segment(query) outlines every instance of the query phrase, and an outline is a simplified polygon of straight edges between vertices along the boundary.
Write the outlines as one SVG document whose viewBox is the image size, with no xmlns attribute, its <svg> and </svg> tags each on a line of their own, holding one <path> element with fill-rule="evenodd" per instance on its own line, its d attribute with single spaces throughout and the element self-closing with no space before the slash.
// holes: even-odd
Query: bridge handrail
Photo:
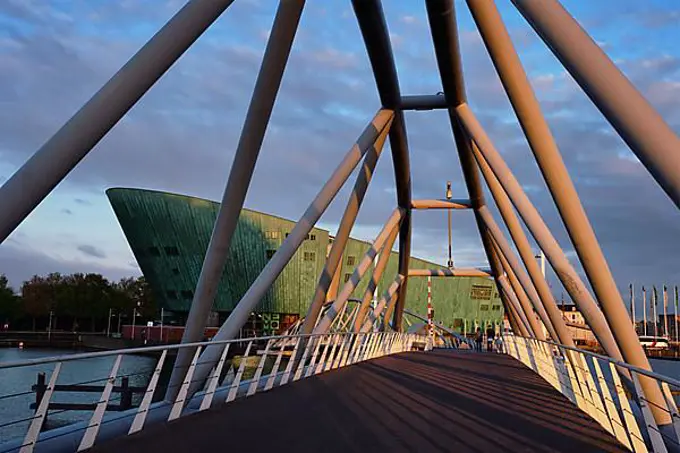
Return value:
<svg viewBox="0 0 680 453">
<path fill-rule="evenodd" d="M 256 342 L 263 341 L 323 336 L 329 334 L 296 334 L 294 335 L 282 335 L 244 338 L 215 341 L 207 341 L 188 343 L 168 344 L 119 349 L 113 350 L 81 353 L 15 361 L 4 362 L 0 362 L 0 370 L 4 369 L 37 365 L 59 362 L 66 362 L 87 359 L 120 355 L 124 355 L 175 350 L 200 346 L 221 345 L 236 343 Z M 347 335 L 351 333 L 347 332 L 345 333 L 338 333 L 338 335 Z"/>
<path fill-rule="evenodd" d="M 632 365 L 628 364 L 628 363 L 613 359 L 611 357 L 596 353 L 586 350 L 546 340 L 532 339 L 530 340 L 541 342 L 569 350 L 577 352 L 609 362 L 618 367 L 621 367 L 637 373 L 669 384 L 680 389 L 680 381 L 667 376 Z"/>
</svg>

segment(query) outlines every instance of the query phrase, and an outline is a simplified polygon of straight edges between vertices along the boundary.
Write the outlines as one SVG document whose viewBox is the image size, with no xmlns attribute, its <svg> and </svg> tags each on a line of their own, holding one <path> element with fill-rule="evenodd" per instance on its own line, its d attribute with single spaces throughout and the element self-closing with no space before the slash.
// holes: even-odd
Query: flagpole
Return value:
<svg viewBox="0 0 680 453">
<path fill-rule="evenodd" d="M 674 286 L 674 293 L 675 297 L 674 300 L 675 328 L 676 344 L 679 340 L 678 323 L 678 286 Z"/>
<path fill-rule="evenodd" d="M 630 297 L 631 311 L 632 323 L 635 331 L 637 332 L 636 322 L 635 309 L 634 290 L 634 286 L 631 282 L 630 286 Z"/>
<path fill-rule="evenodd" d="M 665 284 L 663 286 L 663 298 L 664 308 L 663 306 L 664 312 L 664 337 L 669 338 L 668 334 L 668 330 L 667 309 L 668 300 L 667 293 L 667 288 Z"/>
<path fill-rule="evenodd" d="M 657 291 L 655 285 L 653 285 L 652 302 L 653 317 L 654 335 L 656 337 L 658 337 L 658 329 L 657 308 Z"/>
<path fill-rule="evenodd" d="M 643 302 L 643 333 L 646 337 L 647 335 L 647 305 L 646 290 L 644 286 L 642 286 Z"/>
</svg>

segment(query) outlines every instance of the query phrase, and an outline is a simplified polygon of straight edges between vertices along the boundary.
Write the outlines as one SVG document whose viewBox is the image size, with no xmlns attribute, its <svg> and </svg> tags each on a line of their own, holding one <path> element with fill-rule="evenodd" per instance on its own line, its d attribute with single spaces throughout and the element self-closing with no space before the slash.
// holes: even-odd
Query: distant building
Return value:
<svg viewBox="0 0 680 453">
<path fill-rule="evenodd" d="M 135 257 L 159 304 L 182 325 L 188 312 L 219 207 L 218 203 L 188 196 L 141 189 L 116 188 L 107 190 L 107 194 Z M 295 225 L 293 221 L 243 208 L 240 215 L 214 305 L 210 326 L 220 325 L 235 306 Z M 257 307 L 256 312 L 244 327 L 244 334 L 278 333 L 306 314 L 333 239 L 327 230 L 314 228 Z M 432 294 L 436 320 L 459 331 L 472 331 L 474 326 L 499 325 L 503 318 L 503 310 L 496 286 L 491 279 L 478 277 L 432 278 Z M 423 277 L 409 278 L 406 308 L 425 317 L 427 309 L 427 279 Z M 354 269 L 370 246 L 368 242 L 350 239 L 342 259 L 341 285 L 349 279 Z M 398 253 L 392 252 L 378 289 L 379 296 L 393 280 L 397 273 Z M 411 257 L 411 268 L 443 268 L 438 264 Z M 370 278 L 367 274 L 351 297 L 362 298 Z"/>
<path fill-rule="evenodd" d="M 574 304 L 562 304 L 557 306 L 562 310 L 564 319 L 568 329 L 572 336 L 576 344 L 583 345 L 595 346 L 599 343 L 586 322 L 582 314 Z"/>
</svg>

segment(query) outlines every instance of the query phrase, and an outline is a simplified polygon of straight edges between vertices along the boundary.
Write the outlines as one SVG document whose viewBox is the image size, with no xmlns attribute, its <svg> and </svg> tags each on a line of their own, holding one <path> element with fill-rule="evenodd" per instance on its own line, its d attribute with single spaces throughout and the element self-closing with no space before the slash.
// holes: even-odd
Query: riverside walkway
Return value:
<svg viewBox="0 0 680 453">
<path fill-rule="evenodd" d="M 627 451 L 610 434 L 529 368 L 507 355 L 446 350 L 425 353 L 409 352 L 383 357 L 321 374 L 211 410 L 188 416 L 169 423 L 153 425 L 134 435 L 121 437 L 95 446 L 95 452 L 206 451 L 270 452 L 275 451 L 317 452 L 416 451 L 428 452 L 445 451 L 579 451 Z"/>
</svg>

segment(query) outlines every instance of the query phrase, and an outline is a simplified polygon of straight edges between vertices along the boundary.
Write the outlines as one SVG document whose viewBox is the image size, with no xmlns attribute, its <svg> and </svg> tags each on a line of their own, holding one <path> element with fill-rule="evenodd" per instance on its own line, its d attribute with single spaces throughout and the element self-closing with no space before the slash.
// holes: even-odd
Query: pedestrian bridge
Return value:
<svg viewBox="0 0 680 453">
<path fill-rule="evenodd" d="M 680 389 L 680 382 L 605 357 L 558 344 L 508 335 L 490 351 L 478 351 L 467 340 L 439 329 L 435 336 L 389 332 L 294 335 L 164 346 L 78 354 L 0 364 L 0 376 L 10 368 L 48 366 L 53 369 L 32 417 L 13 422 L 23 429 L 20 437 L 0 441 L 0 452 L 129 452 L 158 450 L 194 452 L 228 449 L 235 451 L 581 451 L 677 451 L 677 412 L 669 388 Z M 72 362 L 108 358 L 113 366 L 86 421 L 46 431 L 40 431 L 57 397 L 60 372 Z M 135 408 L 116 413 L 106 411 L 119 401 L 114 390 L 119 387 L 121 366 L 131 354 L 156 353 L 159 359 Z M 176 393 L 159 379 L 167 358 L 181 348 L 191 350 L 193 358 Z M 658 427 L 639 384 L 640 377 L 651 378 L 668 399 L 663 409 L 675 422 L 670 427 Z M 210 348 L 219 348 L 219 359 L 201 379 L 201 352 Z M 16 395 L 1 395 L 3 404 L 11 403 L 10 397 L 27 394 L 19 391 Z"/>
</svg>

